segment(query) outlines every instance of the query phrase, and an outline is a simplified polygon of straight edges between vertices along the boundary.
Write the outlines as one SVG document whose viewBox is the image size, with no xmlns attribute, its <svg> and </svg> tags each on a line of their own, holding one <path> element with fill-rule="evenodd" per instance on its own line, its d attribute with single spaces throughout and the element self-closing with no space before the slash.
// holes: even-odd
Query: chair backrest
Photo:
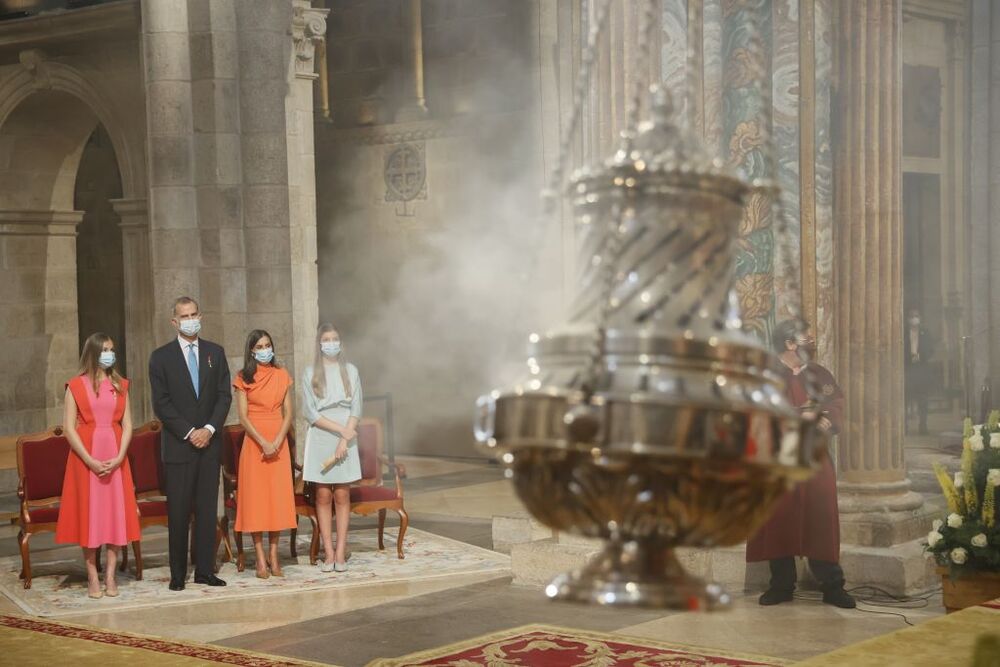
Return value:
<svg viewBox="0 0 1000 667">
<path fill-rule="evenodd" d="M 161 432 L 162 426 L 159 421 L 154 420 L 134 430 L 127 454 L 129 461 L 135 489 L 137 496 L 160 496 L 165 495 L 165 481 L 163 465 L 161 454 Z"/>
<path fill-rule="evenodd" d="M 223 440 L 223 451 L 222 458 L 223 468 L 226 473 L 235 477 L 238 473 L 239 460 L 245 436 L 245 430 L 240 424 L 234 424 L 224 427 Z"/>
<path fill-rule="evenodd" d="M 358 428 L 358 447 L 361 466 L 362 478 L 358 484 L 363 485 L 381 485 L 383 481 L 383 473 L 381 459 L 383 448 L 383 432 L 381 422 L 374 418 L 363 418 L 360 422 Z"/>
<path fill-rule="evenodd" d="M 55 504 L 61 495 L 67 462 L 71 449 L 68 439 L 64 435 L 62 427 L 56 426 L 44 432 L 19 437 L 16 443 L 17 464 L 19 479 L 19 494 L 26 503 L 37 505 Z"/>
</svg>

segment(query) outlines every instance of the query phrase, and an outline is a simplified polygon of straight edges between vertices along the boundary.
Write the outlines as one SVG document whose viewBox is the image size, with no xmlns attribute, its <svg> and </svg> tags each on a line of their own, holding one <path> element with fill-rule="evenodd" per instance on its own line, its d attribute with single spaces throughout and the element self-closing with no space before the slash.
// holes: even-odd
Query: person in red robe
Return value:
<svg viewBox="0 0 1000 667">
<path fill-rule="evenodd" d="M 839 563 L 840 541 L 836 480 L 835 471 L 829 455 L 823 459 L 821 468 L 811 479 L 796 486 L 779 501 L 771 517 L 747 543 L 747 562 L 769 561 L 771 578 L 769 588 L 758 600 L 761 605 L 773 605 L 792 600 L 796 582 L 795 556 L 808 558 L 809 568 L 820 584 L 824 602 L 843 608 L 855 608 L 856 602 L 844 589 L 844 575 Z M 820 364 L 809 361 L 815 350 L 815 342 L 808 332 L 808 326 L 789 319 L 775 328 L 773 342 L 786 376 L 786 396 L 806 417 L 818 419 L 819 426 L 832 435 L 838 433 L 842 426 L 844 396 L 832 373 Z M 808 376 L 819 396 L 810 397 L 807 387 Z"/>
</svg>

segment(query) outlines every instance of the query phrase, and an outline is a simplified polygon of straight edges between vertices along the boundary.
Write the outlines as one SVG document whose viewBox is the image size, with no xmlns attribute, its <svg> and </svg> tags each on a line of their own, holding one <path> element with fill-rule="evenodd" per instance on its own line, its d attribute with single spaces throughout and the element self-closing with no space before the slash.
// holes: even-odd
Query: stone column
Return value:
<svg viewBox="0 0 1000 667">
<path fill-rule="evenodd" d="M 77 373 L 79 355 L 76 260 L 76 230 L 84 215 L 82 211 L 22 210 L 2 210 L 0 214 L 0 305 L 5 315 L 0 321 L 4 340 L 18 352 L 6 355 L 5 374 L 11 377 L 0 396 L 0 433 L 22 433 L 37 431 L 63 422 L 63 399 L 65 382 Z"/>
<path fill-rule="evenodd" d="M 990 260 L 1000 253 L 1000 234 L 996 231 L 1000 220 L 1000 124 L 1000 7 L 990 0 L 972 0 L 970 25 L 971 47 L 969 123 L 969 134 L 973 139 L 969 144 L 969 247 L 964 252 L 967 290 L 966 330 L 970 337 L 964 347 L 966 366 L 964 372 L 967 392 L 971 394 L 971 416 L 977 417 L 981 414 L 980 389 L 987 377 L 993 379 L 993 397 L 997 396 L 1000 373 L 1000 315 L 996 295 L 1000 294 L 1000 264 Z"/>
<path fill-rule="evenodd" d="M 861 0 L 838 5 L 837 65 L 838 87 L 833 117 L 839 125 L 835 156 L 836 318 L 836 372 L 846 394 L 846 422 L 839 439 L 837 455 L 843 542 L 866 546 L 887 547 L 914 539 L 927 528 L 920 512 L 922 497 L 911 491 L 903 456 L 902 331 L 901 98 L 901 58 L 900 37 L 902 0 Z"/>
<path fill-rule="evenodd" d="M 188 4 L 185 0 L 141 0 L 142 38 L 147 121 L 146 125 L 149 189 L 148 211 L 153 289 L 154 334 L 157 341 L 166 341 L 172 332 L 167 315 L 172 300 L 182 294 L 201 299 L 200 279 L 201 249 L 195 182 L 194 129 L 192 116 L 191 53 Z"/>
<path fill-rule="evenodd" d="M 306 367 L 313 362 L 315 332 L 318 325 L 318 297 L 316 191 L 314 121 L 315 46 L 325 39 L 327 9 L 313 9 L 307 0 L 294 0 L 292 30 L 295 58 L 290 70 L 290 88 L 285 100 L 285 112 L 288 124 L 287 149 L 289 187 L 289 222 L 292 316 L 292 348 L 294 352 L 294 374 L 301 379 Z M 305 422 L 300 420 L 296 427 L 304 433 Z"/>
<path fill-rule="evenodd" d="M 422 30 L 422 13 L 421 0 L 406 0 L 403 10 L 407 33 L 408 60 L 410 65 L 409 88 L 403 104 L 396 115 L 396 122 L 410 122 L 425 119 L 428 111 L 426 104 L 424 89 L 424 68 Z"/>
<path fill-rule="evenodd" d="M 117 199 L 110 202 L 119 216 L 123 242 L 125 325 L 129 374 L 131 383 L 130 396 L 133 420 L 137 426 L 152 418 L 147 372 L 149 356 L 155 346 L 153 334 L 154 308 L 148 209 L 146 199 Z"/>
</svg>

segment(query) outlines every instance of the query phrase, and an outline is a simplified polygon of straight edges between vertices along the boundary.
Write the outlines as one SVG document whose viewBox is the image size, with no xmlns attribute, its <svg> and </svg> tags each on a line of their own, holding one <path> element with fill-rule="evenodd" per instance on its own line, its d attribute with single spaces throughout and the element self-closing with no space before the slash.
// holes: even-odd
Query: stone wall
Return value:
<svg viewBox="0 0 1000 667">
<path fill-rule="evenodd" d="M 142 108 L 137 33 L 138 14 L 134 6 L 124 5 L 88 9 L 60 21 L 42 17 L 0 24 L 0 122 L 0 330 L 15 353 L 9 360 L 9 369 L 0 380 L 0 436 L 31 432 L 62 421 L 63 385 L 77 368 L 79 354 L 77 286 L 77 228 L 84 215 L 74 199 L 80 162 L 87 142 L 100 124 L 109 139 L 121 178 L 122 194 L 129 197 L 145 190 Z"/>
</svg>

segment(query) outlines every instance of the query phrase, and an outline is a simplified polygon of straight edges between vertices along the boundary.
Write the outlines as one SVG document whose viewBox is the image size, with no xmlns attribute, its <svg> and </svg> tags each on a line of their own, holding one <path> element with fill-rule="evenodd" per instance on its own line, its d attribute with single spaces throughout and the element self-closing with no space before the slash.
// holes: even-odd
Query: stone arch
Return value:
<svg viewBox="0 0 1000 667">
<path fill-rule="evenodd" d="M 145 176 L 142 137 L 133 132 L 129 132 L 129 125 L 110 103 L 113 96 L 74 67 L 61 63 L 46 60 L 38 51 L 26 51 L 21 54 L 22 69 L 0 82 L 0 136 L 11 115 L 16 113 L 17 109 L 34 95 L 59 93 L 71 96 L 83 104 L 109 134 L 117 157 L 122 179 L 123 199 L 145 198 Z"/>
<path fill-rule="evenodd" d="M 76 188 L 83 151 L 99 126 L 109 138 L 121 180 L 121 192 L 129 201 L 145 199 L 143 124 L 123 112 L 114 95 L 77 68 L 46 60 L 40 51 L 22 51 L 21 64 L 0 81 L 0 261 L 0 306 L 7 315 L 0 323 L 1 333 L 21 350 L 0 382 L 0 435 L 34 431 L 60 422 L 64 382 L 77 371 L 78 347 L 77 230 L 85 212 L 76 210 Z"/>
</svg>

